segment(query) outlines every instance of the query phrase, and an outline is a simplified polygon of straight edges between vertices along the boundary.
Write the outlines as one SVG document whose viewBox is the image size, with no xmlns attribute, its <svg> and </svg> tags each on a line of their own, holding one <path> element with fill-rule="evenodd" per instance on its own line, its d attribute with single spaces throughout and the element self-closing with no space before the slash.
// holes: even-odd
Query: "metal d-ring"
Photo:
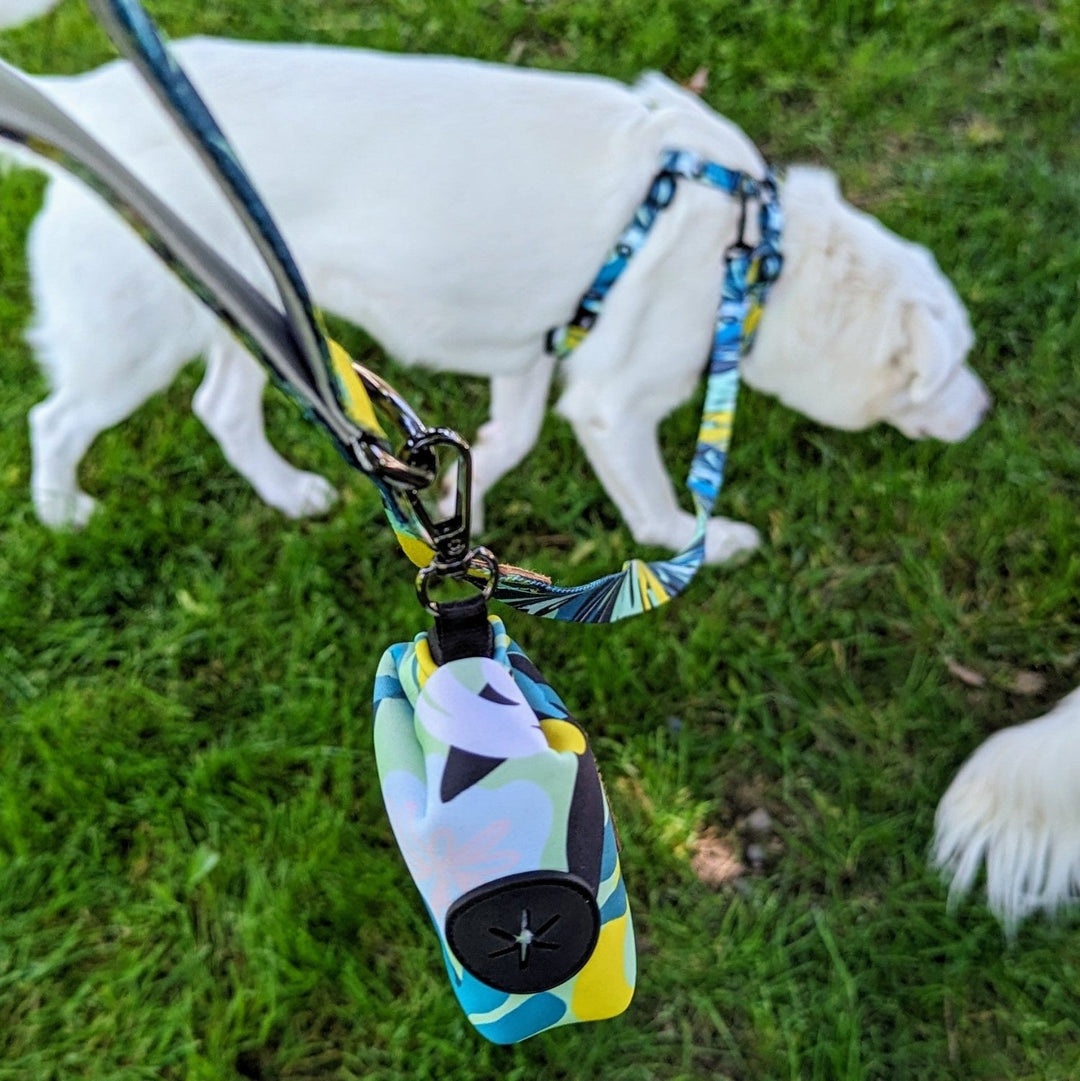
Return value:
<svg viewBox="0 0 1080 1081">
<path fill-rule="evenodd" d="M 416 578 L 416 592 L 421 605 L 435 616 L 441 615 L 441 605 L 430 597 L 430 589 L 449 578 L 461 581 L 467 581 L 476 586 L 485 602 L 493 596 L 499 578 L 499 565 L 497 559 L 489 549 L 482 545 L 470 550 L 452 566 L 444 565 L 437 559 L 419 571 Z"/>
</svg>

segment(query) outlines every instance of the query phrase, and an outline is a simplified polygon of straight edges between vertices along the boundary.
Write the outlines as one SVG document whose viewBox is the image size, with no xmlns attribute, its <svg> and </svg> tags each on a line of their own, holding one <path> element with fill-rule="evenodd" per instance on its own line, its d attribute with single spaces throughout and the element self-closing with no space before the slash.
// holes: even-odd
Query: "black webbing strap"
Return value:
<svg viewBox="0 0 1080 1081">
<path fill-rule="evenodd" d="M 428 634 L 428 642 L 432 658 L 437 665 L 467 657 L 492 657 L 494 650 L 494 638 L 489 620 L 486 600 L 483 595 L 478 594 L 467 599 L 439 604 L 433 628 Z"/>
</svg>

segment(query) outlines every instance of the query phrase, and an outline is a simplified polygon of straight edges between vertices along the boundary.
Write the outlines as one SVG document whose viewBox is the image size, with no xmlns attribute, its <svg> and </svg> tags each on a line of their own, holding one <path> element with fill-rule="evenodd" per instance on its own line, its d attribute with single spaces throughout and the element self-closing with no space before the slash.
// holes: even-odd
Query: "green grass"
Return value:
<svg viewBox="0 0 1080 1081">
<path fill-rule="evenodd" d="M 23 243 L 43 186 L 24 171 L 0 183 L 0 1081 L 179 1079 L 650 1079 L 1060 1081 L 1080 1076 L 1079 923 L 1030 923 L 1012 950 L 978 903 L 952 916 L 925 856 L 936 802 L 960 762 L 991 730 L 1035 715 L 1080 678 L 1080 315 L 1080 7 L 992 0 L 489 0 L 160 1 L 150 7 L 172 35 L 200 32 L 466 54 L 627 77 L 653 66 L 681 79 L 710 66 L 709 103 L 739 122 L 774 160 L 828 162 L 853 200 L 935 251 L 968 303 L 979 340 L 973 359 L 998 401 L 991 418 L 963 445 L 912 444 L 886 429 L 855 435 L 824 431 L 763 397 L 744 393 L 723 510 L 761 526 L 769 546 L 739 569 L 710 569 L 669 611 L 609 629 L 563 628 L 510 616 L 511 629 L 590 729 L 622 828 L 624 867 L 640 936 L 639 992 L 626 1016 L 497 1050 L 474 1035 L 456 1006 L 382 811 L 370 741 L 371 680 L 382 647 L 423 627 L 406 567 L 367 490 L 278 396 L 270 400 L 269 428 L 291 459 L 331 475 L 346 497 L 326 521 L 290 523 L 260 503 L 188 411 L 197 369 L 92 448 L 82 478 L 104 507 L 82 534 L 50 535 L 32 517 L 25 413 L 45 389 L 21 334 L 30 314 Z M 503 558 L 593 576 L 634 549 L 564 424 L 552 418 L 537 451 L 493 494 L 489 541 Z M 79 5 L 67 0 L 52 16 L 0 38 L 0 55 L 31 70 L 78 71 L 108 58 L 110 48 Z M 708 827 L 743 850 L 742 818 L 761 806 L 777 825 L 763 863 L 735 885 L 713 891 L 694 877 L 688 847 Z M 483 387 L 398 370 L 350 330 L 344 336 L 434 418 L 472 432 L 483 415 Z M 687 406 L 664 427 L 674 469 L 680 469 L 696 418 Z M 1045 691 L 1025 698 L 1009 690 L 1016 670 L 1043 674 Z M 946 657 L 984 673 L 987 685 L 972 690 L 948 674 Z"/>
</svg>

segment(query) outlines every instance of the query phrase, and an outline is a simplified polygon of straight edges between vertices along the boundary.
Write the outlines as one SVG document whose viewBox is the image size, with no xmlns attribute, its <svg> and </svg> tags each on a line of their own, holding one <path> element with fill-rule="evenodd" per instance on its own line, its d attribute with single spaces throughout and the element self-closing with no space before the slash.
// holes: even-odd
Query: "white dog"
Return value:
<svg viewBox="0 0 1080 1081">
<path fill-rule="evenodd" d="M 941 801 L 936 818 L 935 859 L 952 880 L 951 896 L 954 900 L 969 892 L 984 862 L 988 905 L 1011 936 L 1022 919 L 1039 910 L 1051 913 L 1080 898 L 1080 692 L 1078 688 L 1043 717 L 1000 731 L 985 742 L 964 765 Z"/>
<path fill-rule="evenodd" d="M 476 513 L 487 490 L 534 446 L 555 364 L 544 352 L 545 332 L 568 319 L 614 241 L 643 198 L 665 148 L 683 148 L 760 177 L 766 165 L 747 136 L 658 74 L 629 87 L 598 77 L 534 72 L 458 59 L 382 55 L 358 50 L 191 39 L 175 48 L 256 180 L 322 306 L 364 327 L 400 361 L 491 378 L 491 417 L 474 444 Z M 84 523 L 95 503 L 75 482 L 78 463 L 97 434 L 127 416 L 198 353 L 208 364 L 193 409 L 264 500 L 292 516 L 325 511 L 335 494 L 325 479 L 293 468 L 269 445 L 262 426 L 263 371 L 113 214 L 75 182 L 58 177 L 32 230 L 29 251 L 37 318 L 30 339 L 53 383 L 51 396 L 32 410 L 33 496 L 40 519 L 53 526 Z M 964 308 L 930 255 L 844 203 L 830 174 L 796 167 L 783 186 L 786 264 L 745 367 L 745 380 L 822 423 L 853 430 L 886 420 L 909 436 L 960 440 L 977 425 L 989 403 L 986 390 L 964 361 L 973 339 Z M 611 295 L 595 331 L 566 364 L 560 408 L 637 541 L 679 548 L 692 533 L 692 516 L 680 508 L 657 444 L 656 423 L 695 391 L 707 353 L 721 286 L 723 252 L 735 235 L 738 209 L 730 197 L 687 181 Z M 223 200 L 126 63 L 116 62 L 80 77 L 40 79 L 41 87 L 272 297 L 269 278 Z M 711 524 L 706 555 L 714 562 L 758 544 L 753 528 L 717 517 Z"/>
</svg>

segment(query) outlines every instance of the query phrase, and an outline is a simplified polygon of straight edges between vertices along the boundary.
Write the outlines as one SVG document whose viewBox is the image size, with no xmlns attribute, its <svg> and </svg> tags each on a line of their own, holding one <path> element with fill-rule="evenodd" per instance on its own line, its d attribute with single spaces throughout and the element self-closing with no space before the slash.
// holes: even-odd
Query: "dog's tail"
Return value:
<svg viewBox="0 0 1080 1081">
<path fill-rule="evenodd" d="M 964 765 L 938 806 L 933 858 L 951 882 L 949 902 L 954 903 L 970 891 L 981 867 L 985 864 L 987 904 L 1011 937 L 1024 917 L 1039 911 L 1053 913 L 1080 899 L 1080 692 L 1079 688 L 1043 717 L 1000 731 L 982 744 Z"/>
<path fill-rule="evenodd" d="M 59 0 L 0 0 L 0 30 L 15 26 L 45 14 L 57 4 Z"/>
</svg>

